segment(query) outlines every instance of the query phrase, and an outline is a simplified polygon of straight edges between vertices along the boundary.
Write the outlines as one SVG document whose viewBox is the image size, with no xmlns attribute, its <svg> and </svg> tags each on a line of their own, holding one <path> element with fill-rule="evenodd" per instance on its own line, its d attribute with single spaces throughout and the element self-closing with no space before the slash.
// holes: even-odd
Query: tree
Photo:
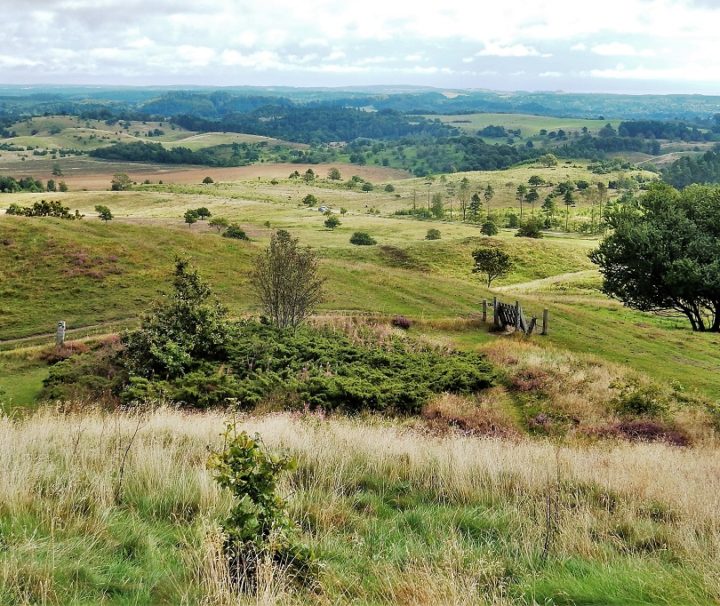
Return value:
<svg viewBox="0 0 720 606">
<path fill-rule="evenodd" d="M 694 331 L 720 332 L 720 188 L 694 185 L 680 192 L 665 184 L 653 184 L 647 193 L 613 209 L 606 217 L 612 232 L 591 255 L 592 261 L 599 265 L 604 278 L 603 292 L 620 300 L 629 307 L 643 311 L 661 313 L 675 312 L 686 315 Z"/>
<path fill-rule="evenodd" d="M 328 178 L 329 180 L 338 181 L 342 179 L 341 173 L 340 172 L 338 168 L 333 167 L 329 169 L 328 174 Z"/>
<path fill-rule="evenodd" d="M 441 193 L 436 193 L 432 195 L 431 212 L 434 217 L 438 219 L 442 218 L 444 215 L 444 204 L 443 197 Z"/>
<path fill-rule="evenodd" d="M 531 204 L 532 214 L 534 217 L 534 205 L 540 197 L 536 187 L 531 187 L 525 197 L 525 201 Z"/>
<path fill-rule="evenodd" d="M 484 198 L 487 205 L 488 215 L 488 220 L 490 219 L 491 213 L 491 201 L 494 196 L 494 190 L 492 186 L 488 183 L 484 191 Z"/>
<path fill-rule="evenodd" d="M 125 348 L 123 359 L 130 373 L 141 377 L 170 379 L 184 374 L 200 361 L 216 360 L 221 358 L 228 340 L 228 332 L 226 324 L 226 311 L 213 297 L 211 291 L 186 258 L 176 258 L 172 293 L 161 302 L 156 303 L 142 319 L 140 329 L 125 335 L 123 341 Z"/>
<path fill-rule="evenodd" d="M 332 230 L 341 225 L 341 220 L 332 214 L 330 214 L 324 222 L 325 227 Z"/>
<path fill-rule="evenodd" d="M 183 217 L 185 222 L 190 227 L 196 222 L 197 222 L 199 218 L 196 210 L 189 209 L 185 212 Z"/>
<path fill-rule="evenodd" d="M 54 179 L 48 179 L 46 188 L 48 192 L 53 192 L 57 191 L 57 187 L 56 183 Z"/>
<path fill-rule="evenodd" d="M 111 191 L 124 191 L 129 190 L 132 186 L 132 181 L 128 175 L 124 173 L 118 173 L 113 176 L 111 183 Z"/>
<path fill-rule="evenodd" d="M 493 247 L 488 247 L 475 250 L 472 254 L 474 261 L 473 273 L 485 274 L 487 287 L 490 288 L 492 281 L 505 276 L 510 272 L 513 266 L 512 260 L 508 254 L 499 248 Z"/>
<path fill-rule="evenodd" d="M 200 208 L 195 209 L 195 211 L 199 219 L 202 220 L 212 217 L 211 213 L 208 208 L 204 207 L 200 207 Z"/>
<path fill-rule="evenodd" d="M 211 218 L 208 224 L 211 227 L 215 228 L 219 232 L 221 232 L 228 228 L 229 224 L 228 218 L 220 217 L 216 216 L 216 217 Z"/>
<path fill-rule="evenodd" d="M 466 176 L 460 181 L 460 185 L 458 191 L 458 200 L 459 200 L 462 212 L 462 217 L 463 223 L 466 219 L 466 214 L 470 188 L 469 185 L 469 180 Z"/>
<path fill-rule="evenodd" d="M 98 214 L 100 220 L 107 222 L 113 219 L 113 214 L 107 206 L 101 205 L 96 205 L 95 210 Z"/>
<path fill-rule="evenodd" d="M 306 183 L 310 183 L 314 181 L 316 176 L 314 172 L 311 168 L 308 168 L 304 174 L 303 179 Z"/>
<path fill-rule="evenodd" d="M 209 176 L 206 176 L 202 181 L 203 184 L 213 184 L 214 182 L 213 178 Z"/>
<path fill-rule="evenodd" d="M 361 187 L 361 188 L 363 192 L 368 192 L 373 191 L 374 187 L 372 183 L 365 181 Z"/>
<path fill-rule="evenodd" d="M 528 180 L 528 184 L 534 187 L 538 187 L 545 184 L 545 179 L 540 176 L 536 175 L 532 175 Z"/>
<path fill-rule="evenodd" d="M 553 167 L 558 165 L 558 159 L 553 153 L 548 153 L 538 158 L 538 162 L 541 166 L 548 167 Z"/>
<path fill-rule="evenodd" d="M 314 206 L 316 205 L 318 201 L 316 197 L 312 194 L 307 194 L 303 199 L 302 201 L 304 205 L 310 206 Z"/>
<path fill-rule="evenodd" d="M 469 215 L 470 221 L 475 222 L 479 219 L 480 210 L 481 206 L 481 198 L 476 192 L 471 198 L 469 209 Z"/>
<path fill-rule="evenodd" d="M 575 200 L 573 194 L 571 190 L 567 190 L 563 196 L 563 200 L 566 207 L 566 212 L 565 231 L 568 232 L 569 221 L 569 217 L 570 207 L 575 207 Z"/>
<path fill-rule="evenodd" d="M 527 194 L 528 190 L 527 185 L 522 184 L 517 187 L 516 194 L 516 199 L 518 200 L 520 209 L 520 220 L 522 223 L 523 217 L 523 203 Z"/>
<path fill-rule="evenodd" d="M 263 310 L 273 324 L 280 328 L 294 328 L 304 321 L 322 300 L 324 279 L 320 276 L 318 256 L 308 247 L 304 248 L 299 245 L 299 241 L 284 230 L 279 230 L 273 235 L 269 246 L 255 261 L 253 270 L 250 275 L 250 286 L 262 304 Z"/>
<path fill-rule="evenodd" d="M 68 191 L 68 187 L 65 181 L 64 180 L 59 182 L 58 187 L 60 192 L 66 192 Z"/>
</svg>

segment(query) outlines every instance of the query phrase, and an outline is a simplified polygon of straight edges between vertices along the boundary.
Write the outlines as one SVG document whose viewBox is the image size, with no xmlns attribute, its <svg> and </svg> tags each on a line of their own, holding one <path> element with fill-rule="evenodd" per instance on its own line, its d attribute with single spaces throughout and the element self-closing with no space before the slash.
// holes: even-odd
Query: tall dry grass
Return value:
<svg viewBox="0 0 720 606">
<path fill-rule="evenodd" d="M 547 543 L 554 556 L 585 558 L 610 564 L 608 545 L 615 541 L 630 553 L 663 551 L 693 567 L 716 597 L 720 595 L 720 462 L 716 448 L 680 449 L 661 444 L 609 443 L 586 447 L 525 440 L 479 439 L 454 435 L 438 437 L 378 419 L 326 419 L 312 415 L 277 414 L 239 420 L 240 428 L 260 433 L 269 446 L 291 452 L 300 465 L 283 483 L 293 514 L 307 529 L 309 541 L 320 546 L 336 539 L 349 523 L 348 500 L 368 478 L 378 478 L 388 486 L 398 483 L 427 494 L 438 504 L 490 504 L 507 520 L 508 534 L 499 539 L 503 558 L 532 566 Z M 226 418 L 219 413 L 187 414 L 167 407 L 140 413 L 111 413 L 95 410 L 69 414 L 46 409 L 25 419 L 0 418 L 0 519 L 32 520 L 39 526 L 77 533 L 89 550 L 108 541 L 107 524 L 120 512 L 133 512 L 187 529 L 178 548 L 185 568 L 169 572 L 176 603 L 213 605 L 319 603 L 455 604 L 486 603 L 508 603 L 506 566 L 496 557 L 474 563 L 470 575 L 463 548 L 452 533 L 433 560 L 414 555 L 402 569 L 393 566 L 372 600 L 359 587 L 343 586 L 331 567 L 321 574 L 319 594 L 299 594 L 278 571 L 269 566 L 256 596 L 237 597 L 225 580 L 218 524 L 231 504 L 205 467 L 208 445 L 217 445 Z M 15 603 L 59 604 L 69 595 L 52 563 L 69 556 L 49 544 L 27 527 L 22 533 L 0 537 L 0 595 L 12 595 Z M 51 560 L 33 558 L 40 539 Z"/>
</svg>

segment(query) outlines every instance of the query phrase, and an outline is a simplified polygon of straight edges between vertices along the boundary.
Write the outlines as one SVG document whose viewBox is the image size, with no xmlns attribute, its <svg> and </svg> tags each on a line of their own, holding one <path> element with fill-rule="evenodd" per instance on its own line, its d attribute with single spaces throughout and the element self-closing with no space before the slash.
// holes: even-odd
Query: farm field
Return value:
<svg viewBox="0 0 720 606">
<path fill-rule="evenodd" d="M 610 120 L 567 118 L 560 118 L 523 114 L 483 113 L 474 114 L 446 115 L 428 115 L 427 118 L 435 118 L 443 122 L 474 134 L 479 130 L 487 126 L 499 126 L 513 130 L 520 129 L 522 138 L 531 138 L 539 135 L 540 130 L 544 129 L 550 131 L 562 129 L 569 133 L 578 132 L 586 127 L 591 134 L 595 134 L 609 122 L 616 129 L 621 120 Z"/>
</svg>

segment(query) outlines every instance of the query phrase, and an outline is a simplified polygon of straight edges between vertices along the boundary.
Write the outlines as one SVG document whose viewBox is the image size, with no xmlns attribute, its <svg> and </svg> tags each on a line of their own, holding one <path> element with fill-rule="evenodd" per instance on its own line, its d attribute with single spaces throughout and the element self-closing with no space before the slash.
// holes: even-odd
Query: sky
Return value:
<svg viewBox="0 0 720 606">
<path fill-rule="evenodd" d="M 394 84 L 476 89 L 638 93 L 695 93 L 720 94 L 720 0 L 608 0 L 588 2 L 567 0 L 501 1 L 465 0 L 417 1 L 393 0 L 0 0 L 3 25 L 0 32 L 0 84 L 343 86 L 389 85 Z"/>
</svg>

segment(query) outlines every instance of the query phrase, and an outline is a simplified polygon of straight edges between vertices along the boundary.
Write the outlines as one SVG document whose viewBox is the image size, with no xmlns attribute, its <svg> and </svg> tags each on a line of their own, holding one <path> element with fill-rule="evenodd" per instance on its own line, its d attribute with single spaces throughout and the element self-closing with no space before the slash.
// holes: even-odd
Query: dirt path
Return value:
<svg viewBox="0 0 720 606">
<path fill-rule="evenodd" d="M 567 281 L 592 277 L 598 275 L 598 270 L 592 269 L 590 270 L 585 270 L 560 274 L 541 279 L 498 287 L 493 290 L 500 292 L 531 292 L 545 286 Z"/>
</svg>

